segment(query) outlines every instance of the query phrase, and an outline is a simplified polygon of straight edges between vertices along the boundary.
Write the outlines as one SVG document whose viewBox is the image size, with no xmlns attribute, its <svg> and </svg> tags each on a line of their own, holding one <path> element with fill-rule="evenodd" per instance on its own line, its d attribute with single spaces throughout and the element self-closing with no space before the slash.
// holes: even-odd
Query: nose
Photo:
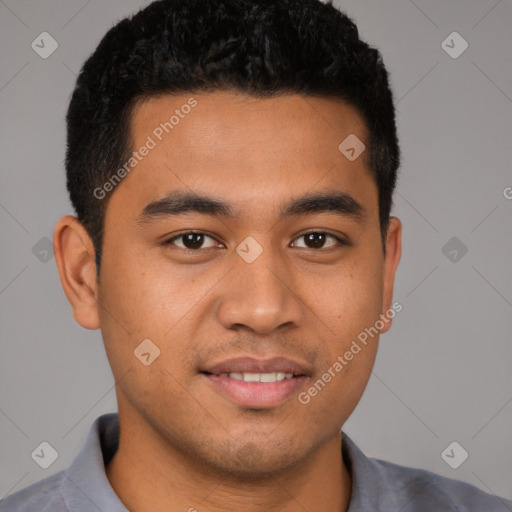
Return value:
<svg viewBox="0 0 512 512">
<path fill-rule="evenodd" d="M 269 334 L 277 329 L 291 328 L 299 326 L 304 308 L 303 304 L 298 295 L 297 287 L 293 280 L 289 266 L 284 262 L 279 262 L 271 248 L 266 248 L 254 262 L 248 263 L 235 254 L 235 266 L 224 281 L 217 312 L 220 323 L 227 329 L 240 329 L 245 327 L 253 332 L 261 334 Z"/>
</svg>

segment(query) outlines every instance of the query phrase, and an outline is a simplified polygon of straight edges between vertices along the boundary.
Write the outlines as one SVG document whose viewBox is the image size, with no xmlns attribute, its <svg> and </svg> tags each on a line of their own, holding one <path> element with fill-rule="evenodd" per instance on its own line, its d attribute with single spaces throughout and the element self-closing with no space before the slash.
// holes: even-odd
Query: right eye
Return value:
<svg viewBox="0 0 512 512">
<path fill-rule="evenodd" d="M 205 239 L 209 239 L 216 242 L 214 238 L 202 232 L 188 231 L 175 236 L 163 242 L 163 246 L 174 245 L 184 250 L 197 251 L 202 248 Z M 176 241 L 182 239 L 182 246 L 174 242 Z M 211 245 L 207 248 L 215 247 L 215 245 Z"/>
</svg>

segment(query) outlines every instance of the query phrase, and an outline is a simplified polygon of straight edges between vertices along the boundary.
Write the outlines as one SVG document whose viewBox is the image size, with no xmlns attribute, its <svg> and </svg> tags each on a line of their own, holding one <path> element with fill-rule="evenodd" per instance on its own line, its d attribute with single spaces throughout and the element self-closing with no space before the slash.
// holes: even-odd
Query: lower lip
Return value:
<svg viewBox="0 0 512 512">
<path fill-rule="evenodd" d="M 254 408 L 265 408 L 274 407 L 298 391 L 307 377 L 302 376 L 275 382 L 269 383 L 247 382 L 227 377 L 222 377 L 215 375 L 201 374 L 226 397 L 239 405 Z"/>
</svg>

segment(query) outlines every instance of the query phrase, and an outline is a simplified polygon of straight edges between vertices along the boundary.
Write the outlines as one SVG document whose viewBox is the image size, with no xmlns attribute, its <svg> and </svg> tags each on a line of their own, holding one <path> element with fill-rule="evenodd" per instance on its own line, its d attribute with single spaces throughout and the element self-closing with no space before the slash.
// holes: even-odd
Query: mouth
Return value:
<svg viewBox="0 0 512 512">
<path fill-rule="evenodd" d="M 296 378 L 306 376 L 304 375 L 294 375 L 293 373 L 277 372 L 254 373 L 250 372 L 242 372 L 244 373 L 235 372 L 215 374 L 208 372 L 202 372 L 203 374 L 218 377 L 234 379 L 240 381 L 247 382 L 270 383 L 279 382 L 288 379 Z"/>
<path fill-rule="evenodd" d="M 200 372 L 215 392 L 234 403 L 247 408 L 274 408 L 298 392 L 312 373 L 311 369 L 306 365 L 286 358 L 274 358 L 266 360 L 259 360 L 252 358 L 239 358 L 228 360 L 211 366 Z"/>
</svg>

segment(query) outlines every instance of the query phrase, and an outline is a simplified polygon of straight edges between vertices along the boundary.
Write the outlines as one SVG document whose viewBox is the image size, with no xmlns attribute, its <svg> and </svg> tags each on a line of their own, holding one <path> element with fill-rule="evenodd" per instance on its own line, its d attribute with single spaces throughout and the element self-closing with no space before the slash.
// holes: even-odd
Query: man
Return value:
<svg viewBox="0 0 512 512">
<path fill-rule="evenodd" d="M 78 324 L 89 329 L 100 329 L 115 379 L 119 412 L 98 417 L 84 446 L 70 468 L 8 497 L 0 505 L 2 511 L 267 511 L 512 511 L 512 503 L 467 484 L 420 470 L 368 458 L 341 429 L 362 396 L 374 365 L 379 334 L 387 331 L 401 305 L 393 299 L 394 278 L 401 254 L 401 222 L 390 215 L 399 159 L 392 95 L 380 53 L 360 40 L 355 24 L 331 5 L 314 0 L 162 0 L 112 27 L 81 71 L 68 111 L 67 185 L 77 216 L 60 219 L 53 239 L 61 282 Z"/>
</svg>

